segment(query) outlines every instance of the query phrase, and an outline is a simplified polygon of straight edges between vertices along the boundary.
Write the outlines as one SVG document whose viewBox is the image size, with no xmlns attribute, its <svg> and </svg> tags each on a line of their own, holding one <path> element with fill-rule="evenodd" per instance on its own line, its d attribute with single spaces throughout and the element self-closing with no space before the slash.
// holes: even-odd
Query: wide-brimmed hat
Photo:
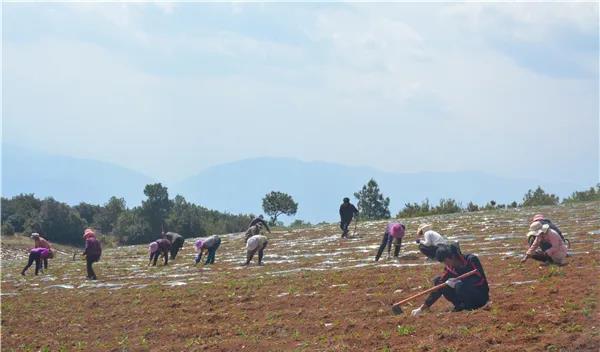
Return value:
<svg viewBox="0 0 600 352">
<path fill-rule="evenodd" d="M 89 228 L 87 229 L 85 229 L 84 233 L 83 238 L 86 239 L 90 237 L 95 237 L 95 234 L 93 230 Z"/>
<path fill-rule="evenodd" d="M 418 235 L 423 232 L 423 233 L 428 231 L 432 229 L 432 224 L 422 224 L 418 227 L 417 234 Z"/>
<path fill-rule="evenodd" d="M 537 237 L 539 235 L 543 233 L 546 233 L 550 227 L 548 224 L 543 224 L 539 221 L 536 221 L 531 224 L 529 228 L 529 232 L 527 234 L 528 239 L 531 236 Z"/>
<path fill-rule="evenodd" d="M 537 214 L 532 217 L 532 222 L 540 221 L 545 219 L 544 215 L 542 214 Z"/>
</svg>

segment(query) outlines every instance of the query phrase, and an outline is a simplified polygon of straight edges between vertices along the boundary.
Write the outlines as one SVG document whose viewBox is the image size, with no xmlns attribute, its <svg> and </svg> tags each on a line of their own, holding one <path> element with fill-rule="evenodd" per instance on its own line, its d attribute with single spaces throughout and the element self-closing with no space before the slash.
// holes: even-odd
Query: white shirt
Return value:
<svg viewBox="0 0 600 352">
<path fill-rule="evenodd" d="M 426 246 L 436 246 L 440 244 L 447 244 L 447 240 L 438 233 L 432 230 L 430 230 L 424 233 L 424 240 L 420 243 Z"/>
<path fill-rule="evenodd" d="M 247 240 L 246 246 L 246 250 L 248 251 L 252 251 L 258 248 L 262 248 L 267 242 L 267 237 L 263 235 L 255 235 L 251 237 Z"/>
</svg>

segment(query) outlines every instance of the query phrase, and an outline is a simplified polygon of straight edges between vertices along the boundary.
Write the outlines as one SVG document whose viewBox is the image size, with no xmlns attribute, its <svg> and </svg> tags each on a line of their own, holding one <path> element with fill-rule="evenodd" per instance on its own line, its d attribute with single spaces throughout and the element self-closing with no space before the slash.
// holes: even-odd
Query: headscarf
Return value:
<svg viewBox="0 0 600 352">
<path fill-rule="evenodd" d="M 149 254 L 155 253 L 158 250 L 159 246 L 157 242 L 156 241 L 151 243 L 150 242 L 149 249 Z"/>
<path fill-rule="evenodd" d="M 85 229 L 83 237 L 85 239 L 91 238 L 95 238 L 95 234 L 93 230 L 89 228 L 88 228 L 86 229 Z"/>
<path fill-rule="evenodd" d="M 195 243 L 195 247 L 197 252 L 200 252 L 202 249 L 204 244 L 204 240 L 200 239 L 198 239 Z"/>
</svg>

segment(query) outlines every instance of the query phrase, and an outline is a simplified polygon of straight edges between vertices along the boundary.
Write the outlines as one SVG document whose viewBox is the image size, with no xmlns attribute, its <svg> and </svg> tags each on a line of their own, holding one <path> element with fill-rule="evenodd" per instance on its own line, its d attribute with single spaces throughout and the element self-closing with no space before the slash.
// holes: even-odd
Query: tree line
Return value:
<svg viewBox="0 0 600 352">
<path fill-rule="evenodd" d="M 140 206 L 128 208 L 124 199 L 112 196 L 104 205 L 96 205 L 82 202 L 73 207 L 52 198 L 38 199 L 32 194 L 21 194 L 9 199 L 2 197 L 1 206 L 2 234 L 9 235 L 18 232 L 37 232 L 44 235 L 51 241 L 68 244 L 81 244 L 82 231 L 87 227 L 92 227 L 113 241 L 119 244 L 133 244 L 146 243 L 156 239 L 162 231 L 173 231 L 189 237 L 194 236 L 205 236 L 215 233 L 228 233 L 244 231 L 252 218 L 252 214 L 231 214 L 212 210 L 189 202 L 180 194 L 170 200 L 167 187 L 159 183 L 146 185 L 143 192 L 147 197 Z"/>
<path fill-rule="evenodd" d="M 96 205 L 82 202 L 73 207 L 52 198 L 38 199 L 32 194 L 21 194 L 10 199 L 1 197 L 1 212 L 2 234 L 38 232 L 54 242 L 69 244 L 81 244 L 81 235 L 85 227 L 92 227 L 105 235 L 104 239 L 121 244 L 133 244 L 146 243 L 155 239 L 164 231 L 177 232 L 187 237 L 204 236 L 217 233 L 231 233 L 244 231 L 254 214 L 233 214 L 216 211 L 188 202 L 181 194 L 169 199 L 168 189 L 160 183 L 145 185 L 144 192 L 146 198 L 141 205 L 128 208 L 123 198 L 112 197 L 103 205 Z M 558 196 L 548 193 L 538 186 L 535 190 L 530 190 L 525 194 L 521 203 L 499 204 L 493 200 L 482 206 L 470 202 L 465 206 L 453 199 L 441 199 L 437 205 L 430 204 L 428 199 L 418 203 L 406 203 L 402 210 L 396 214 L 396 218 L 402 218 L 476 211 L 547 205 L 557 205 L 561 202 Z M 354 193 L 360 213 L 361 219 L 368 220 L 390 219 L 391 215 L 389 208 L 390 198 L 383 195 L 376 181 L 372 178 L 359 191 Z M 299 205 L 286 193 L 273 191 L 265 195 L 262 201 L 263 210 L 270 218 L 272 225 L 284 226 L 277 218 L 281 215 L 295 215 Z M 587 190 L 575 192 L 570 196 L 562 200 L 564 204 L 587 201 L 600 201 L 600 184 Z M 312 226 L 310 223 L 297 219 L 288 226 L 295 228 Z"/>
<path fill-rule="evenodd" d="M 396 218 L 402 218 L 444 214 L 448 214 L 462 212 L 471 212 L 483 210 L 505 209 L 512 208 L 551 205 L 558 205 L 560 202 L 560 198 L 553 194 L 548 193 L 539 186 L 534 190 L 530 190 L 525 194 L 521 203 L 514 201 L 508 204 L 500 204 L 493 200 L 481 206 L 470 201 L 465 208 L 460 202 L 450 198 L 446 199 L 441 199 L 437 205 L 430 204 L 429 200 L 426 199 L 420 203 L 406 203 L 402 210 L 397 213 Z M 358 201 L 358 206 L 362 219 L 371 220 L 387 219 L 391 217 L 389 209 L 390 199 L 382 194 L 376 181 L 372 179 L 359 191 L 353 195 Z M 591 187 L 587 190 L 574 192 L 568 197 L 562 200 L 563 205 L 576 202 L 595 201 L 600 201 L 600 183 L 593 187 Z"/>
</svg>

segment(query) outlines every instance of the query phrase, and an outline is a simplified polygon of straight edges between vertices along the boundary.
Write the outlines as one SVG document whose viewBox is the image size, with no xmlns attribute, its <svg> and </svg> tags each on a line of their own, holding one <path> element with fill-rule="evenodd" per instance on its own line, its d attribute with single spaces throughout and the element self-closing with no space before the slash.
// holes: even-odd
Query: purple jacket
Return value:
<svg viewBox="0 0 600 352">
<path fill-rule="evenodd" d="M 86 241 L 84 255 L 86 255 L 88 259 L 99 259 L 101 255 L 102 252 L 100 242 L 94 237 L 93 237 L 86 239 Z"/>
<path fill-rule="evenodd" d="M 171 248 L 171 243 L 169 240 L 165 239 L 159 239 L 155 241 L 158 245 L 159 247 L 159 251 L 164 252 L 168 252 Z"/>
<path fill-rule="evenodd" d="M 30 253 L 35 253 L 39 254 L 41 259 L 45 259 L 49 257 L 50 253 L 50 249 L 38 247 L 36 248 L 31 249 Z"/>
</svg>

